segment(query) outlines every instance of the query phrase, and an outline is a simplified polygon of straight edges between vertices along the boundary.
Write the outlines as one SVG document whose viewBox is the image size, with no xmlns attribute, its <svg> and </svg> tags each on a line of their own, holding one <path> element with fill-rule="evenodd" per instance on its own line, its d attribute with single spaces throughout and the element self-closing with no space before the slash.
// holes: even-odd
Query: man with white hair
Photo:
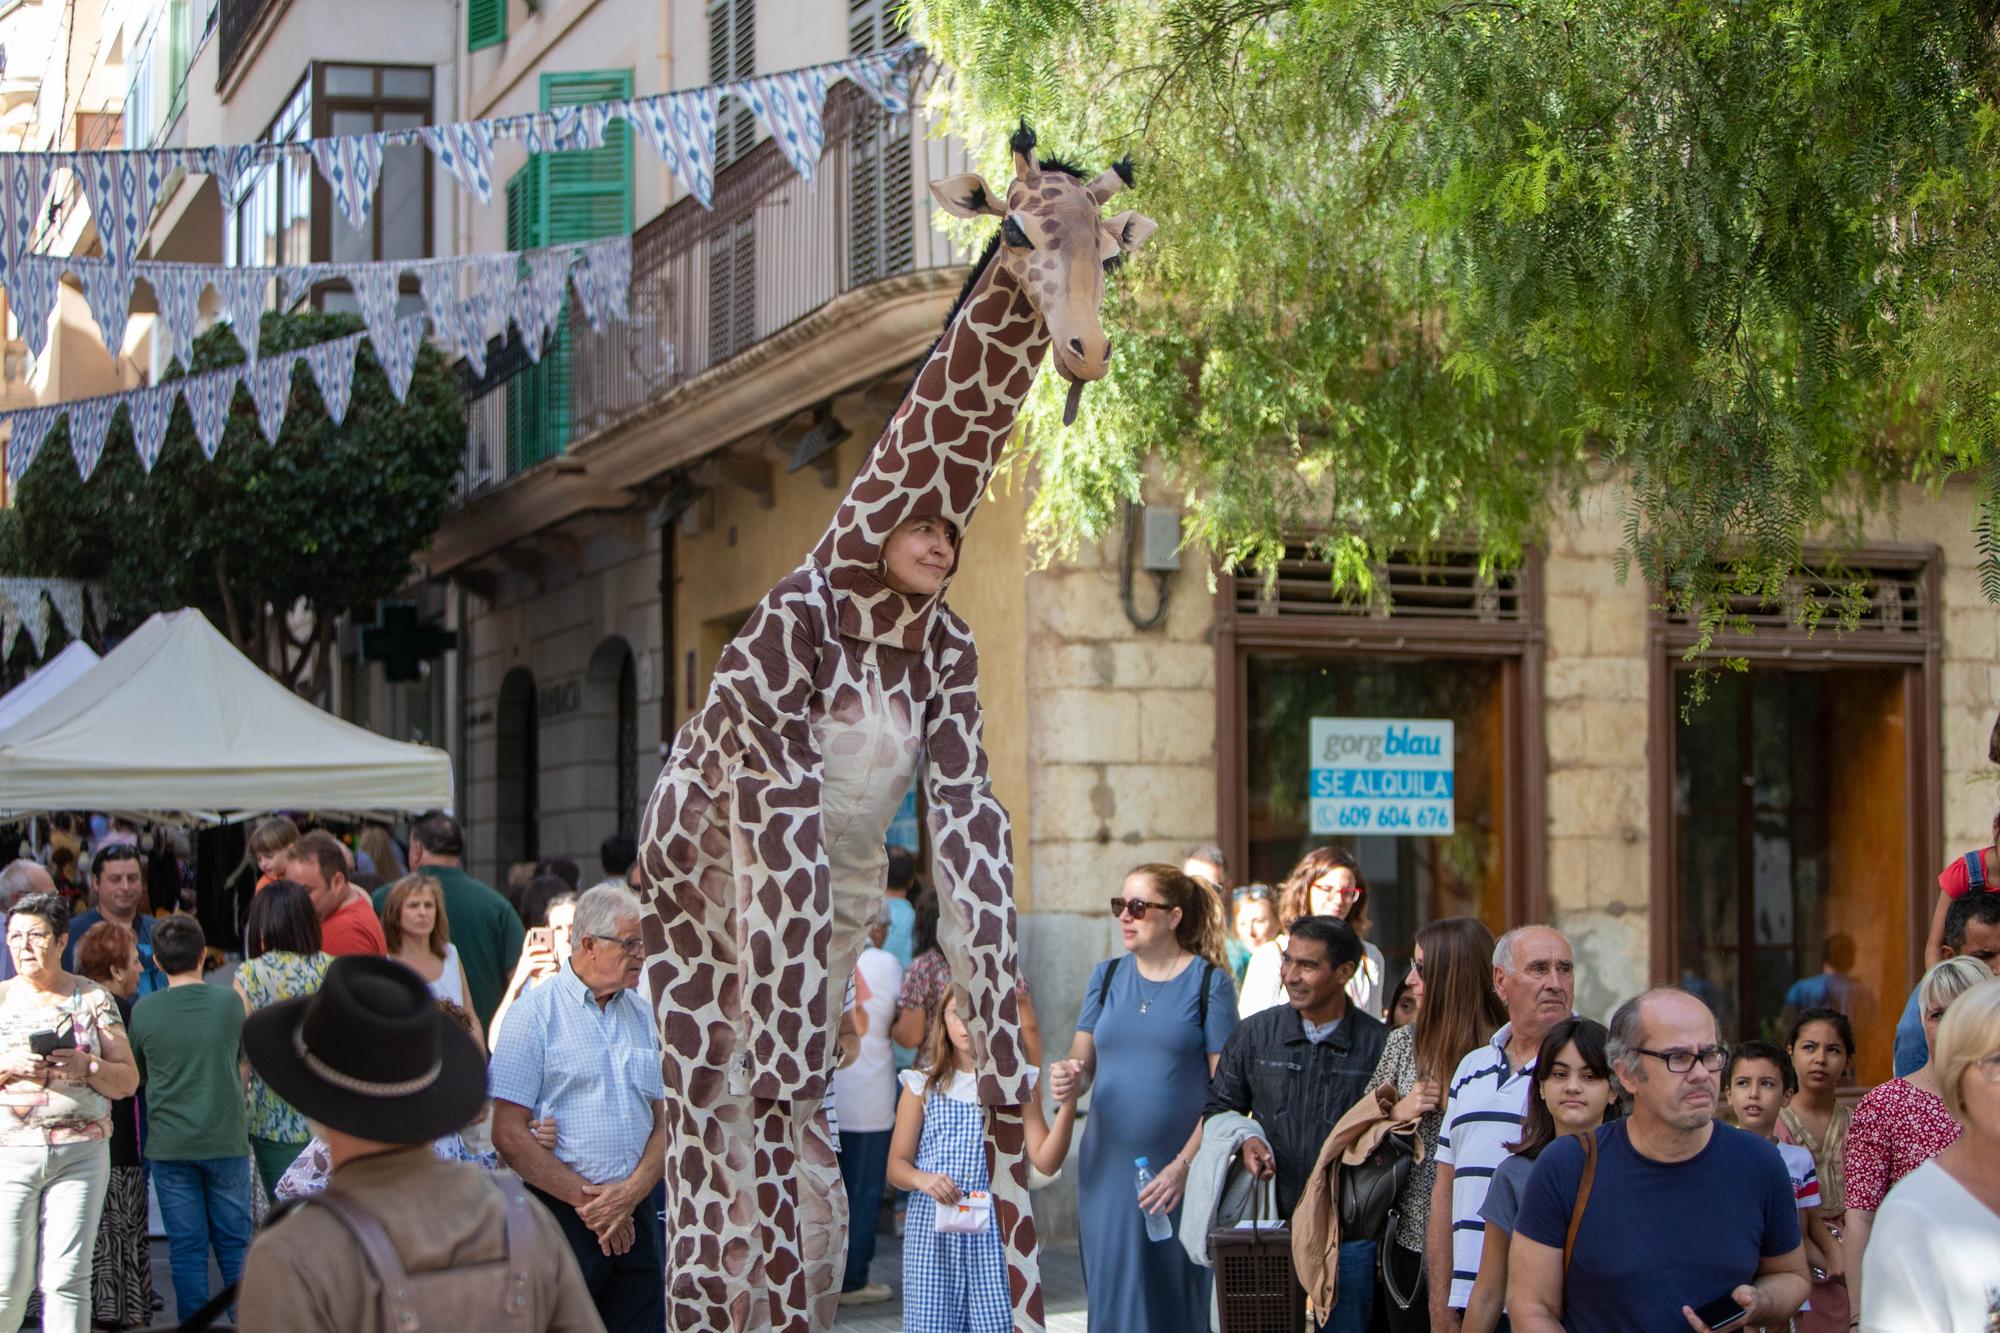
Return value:
<svg viewBox="0 0 2000 1333">
<path fill-rule="evenodd" d="M 500 1155 L 559 1220 L 607 1330 L 657 1330 L 665 1324 L 662 1226 L 665 1129 L 660 1051 L 652 1015 L 635 991 L 646 950 L 638 898 L 621 884 L 599 884 L 576 900 L 571 956 L 560 974 L 525 992 L 514 1005 L 491 1057 L 488 1086 L 493 1102 L 493 1142 Z M 531 1119 L 554 1118 L 557 1138 L 553 1149 L 542 1147 L 532 1132 Z"/>
<path fill-rule="evenodd" d="M 11 911 L 13 904 L 29 894 L 54 894 L 56 890 L 53 879 L 45 867 L 34 861 L 24 858 L 15 860 L 0 871 L 0 912 Z M 11 980 L 16 975 L 10 950 L 0 950 L 0 980 Z"/>
<path fill-rule="evenodd" d="M 1532 925 L 1510 930 L 1497 941 L 1493 957 L 1493 984 L 1510 1017 L 1489 1042 L 1464 1056 L 1449 1084 L 1446 1118 L 1440 1132 L 1426 1248 L 1426 1259 L 1433 1329 L 1453 1333 L 1459 1329 L 1479 1267 L 1485 1234 L 1481 1211 L 1493 1173 L 1508 1154 L 1507 1143 L 1519 1141 L 1541 1041 L 1556 1023 L 1572 1016 L 1575 978 L 1572 950 L 1567 940 L 1550 926 Z"/>
</svg>

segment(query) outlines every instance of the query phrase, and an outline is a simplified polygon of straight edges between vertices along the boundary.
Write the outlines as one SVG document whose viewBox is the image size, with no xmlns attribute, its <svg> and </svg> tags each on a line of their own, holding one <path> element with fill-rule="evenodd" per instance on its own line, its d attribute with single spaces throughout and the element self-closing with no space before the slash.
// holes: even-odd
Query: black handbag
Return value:
<svg viewBox="0 0 2000 1333">
<path fill-rule="evenodd" d="M 1383 1135 L 1369 1155 L 1359 1164 L 1342 1163 L 1339 1170 L 1340 1236 L 1354 1240 L 1379 1239 L 1414 1164 L 1416 1138 L 1412 1135 L 1392 1132 Z"/>
</svg>

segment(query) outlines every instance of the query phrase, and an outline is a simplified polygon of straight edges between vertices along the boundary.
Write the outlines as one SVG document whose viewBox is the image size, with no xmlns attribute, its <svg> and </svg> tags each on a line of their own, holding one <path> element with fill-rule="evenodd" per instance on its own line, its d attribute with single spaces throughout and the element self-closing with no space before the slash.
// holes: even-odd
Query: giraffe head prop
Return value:
<svg viewBox="0 0 2000 1333">
<path fill-rule="evenodd" d="M 1064 424 L 1073 423 L 1083 386 L 1107 373 L 1112 346 L 1100 320 L 1106 273 L 1150 237 L 1158 224 L 1132 210 L 1105 217 L 1104 205 L 1133 179 L 1129 156 L 1089 181 L 1064 164 L 1037 159 L 1035 135 L 1024 122 L 1011 138 L 1015 175 L 1002 195 L 992 190 L 979 173 L 965 173 L 932 183 L 933 195 L 946 211 L 963 219 L 990 215 L 1002 219 L 990 262 L 1004 268 L 1024 292 L 1046 326 L 1056 369 L 1069 385 Z"/>
</svg>

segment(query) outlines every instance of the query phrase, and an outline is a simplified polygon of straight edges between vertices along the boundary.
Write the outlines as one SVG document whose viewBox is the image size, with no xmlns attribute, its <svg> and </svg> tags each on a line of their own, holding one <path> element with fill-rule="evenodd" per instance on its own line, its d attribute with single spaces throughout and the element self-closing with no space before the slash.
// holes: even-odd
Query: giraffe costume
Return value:
<svg viewBox="0 0 2000 1333">
<path fill-rule="evenodd" d="M 939 934 L 980 1063 L 996 1223 L 1006 1247 L 1014 1327 L 1041 1330 L 1042 1309 L 1021 1105 L 1031 1094 L 1020 1043 L 1009 821 L 987 782 L 973 638 L 942 597 L 905 595 L 885 583 L 881 544 L 907 518 L 943 517 L 962 537 L 1052 340 L 1072 419 L 1081 385 L 1104 376 L 1111 350 L 1098 318 L 1109 261 L 1144 242 L 1155 224 L 1132 212 L 1104 219 L 1101 205 L 1131 180 L 1125 163 L 1088 182 L 1068 167 L 1038 162 L 1026 125 L 1013 138 L 1015 177 L 1000 197 L 975 173 L 933 183 L 937 201 L 955 216 L 1004 219 L 911 389 L 864 463 L 829 528 L 801 565 L 768 593 L 720 658 L 704 708 L 682 728 L 645 814 L 641 840 L 649 979 L 657 1001 L 667 1098 L 668 1326 L 676 1330 L 824 1330 L 833 1324 L 845 1251 L 845 1199 L 823 1113 L 844 991 L 884 890 L 887 822 L 913 782 L 922 780 L 940 905 Z"/>
</svg>

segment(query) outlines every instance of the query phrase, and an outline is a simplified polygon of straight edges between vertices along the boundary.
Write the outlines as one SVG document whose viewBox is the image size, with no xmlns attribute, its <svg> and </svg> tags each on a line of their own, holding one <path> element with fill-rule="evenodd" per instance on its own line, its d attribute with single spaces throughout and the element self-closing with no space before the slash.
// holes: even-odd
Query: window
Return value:
<svg viewBox="0 0 2000 1333">
<path fill-rule="evenodd" d="M 507 38 L 507 0 L 469 0 L 467 7 L 467 51 L 476 51 L 504 43 Z"/>
<path fill-rule="evenodd" d="M 190 16 L 191 6 L 189 0 L 169 0 L 166 12 L 169 102 L 166 119 L 170 121 L 179 114 L 185 102 L 185 88 L 194 44 Z"/>
<path fill-rule="evenodd" d="M 709 79 L 713 85 L 752 77 L 755 73 L 755 0 L 713 0 L 708 9 L 710 44 Z M 757 132 L 754 114 L 747 105 L 735 98 L 724 98 L 718 106 L 715 161 L 718 172 L 743 156 L 756 142 Z"/>
<path fill-rule="evenodd" d="M 709 365 L 713 366 L 747 349 L 757 338 L 755 314 L 755 215 L 717 231 L 709 241 Z"/>
<path fill-rule="evenodd" d="M 518 249 L 580 241 L 629 232 L 632 226 L 632 146 L 630 126 L 622 118 L 607 125 L 602 148 L 535 155 L 507 185 L 508 248 Z M 570 332 L 565 318 L 544 349 L 540 360 L 508 383 L 508 466 L 510 474 L 562 453 L 569 442 L 572 362 Z M 630 70 L 545 74 L 540 80 L 543 109 L 630 97 L 633 93 Z"/>
<path fill-rule="evenodd" d="M 1696 628 L 1680 615 L 1656 623 L 1652 690 L 1654 868 L 1654 971 L 1707 998 L 1729 1039 L 1783 1038 L 1797 1009 L 1827 1002 L 1847 1012 L 1857 1029 L 1859 1082 L 1888 1078 L 1893 1029 L 1916 971 L 1940 868 L 1929 860 L 1941 841 L 1937 794 L 1935 572 L 1926 554 L 1883 549 L 1845 569 L 1810 569 L 1803 578 L 1821 599 L 1858 576 L 1867 608 L 1851 632 L 1825 623 L 1811 636 L 1793 626 L 1790 607 L 1743 599 L 1730 609 L 1756 626 L 1755 633 L 1718 636 L 1715 655 L 1746 658 L 1748 670 L 1716 672 L 1698 704 L 1685 654 Z"/>
<path fill-rule="evenodd" d="M 384 150 L 380 182 L 366 224 L 355 229 L 333 204 L 331 191 L 305 153 L 290 155 L 281 163 L 263 165 L 246 177 L 230 214 L 226 252 L 233 263 L 246 266 L 426 257 L 432 252 L 432 161 L 422 145 L 404 145 Z M 312 137 L 416 128 L 432 121 L 433 75 L 429 68 L 314 64 L 264 136 L 268 142 L 297 142 Z M 314 293 L 315 304 L 327 310 L 355 311 L 356 305 L 345 284 L 326 284 Z M 414 279 L 406 278 L 402 304 L 406 313 L 422 304 Z"/>
<path fill-rule="evenodd" d="M 1483 580 L 1471 555 L 1393 562 L 1377 572 L 1387 591 L 1387 606 L 1336 598 L 1325 565 L 1297 544 L 1289 549 L 1269 596 L 1254 571 L 1225 577 L 1216 632 L 1220 830 L 1243 879 L 1279 883 L 1307 850 L 1332 843 L 1354 851 L 1371 885 L 1371 936 L 1395 970 L 1408 959 L 1415 932 L 1433 919 L 1477 915 L 1496 933 L 1534 916 L 1541 861 L 1542 752 L 1521 739 L 1539 734 L 1540 615 L 1536 563 Z M 1347 824 L 1330 801 L 1314 801 L 1314 769 L 1326 766 L 1310 750 L 1315 718 L 1335 723 L 1384 720 L 1451 724 L 1453 741 L 1446 777 L 1451 828 L 1433 833 L 1415 821 L 1406 827 Z"/>
</svg>

